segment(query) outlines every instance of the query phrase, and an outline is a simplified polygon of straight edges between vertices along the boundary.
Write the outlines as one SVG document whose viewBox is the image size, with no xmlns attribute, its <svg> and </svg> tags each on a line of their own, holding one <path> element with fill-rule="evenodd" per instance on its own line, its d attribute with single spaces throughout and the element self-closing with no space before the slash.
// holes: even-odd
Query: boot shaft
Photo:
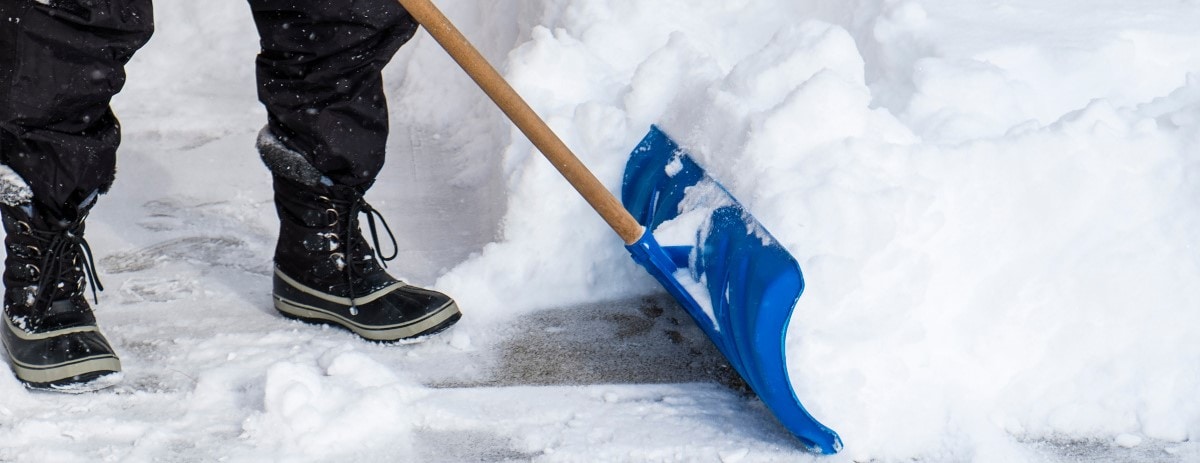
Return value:
<svg viewBox="0 0 1200 463">
<path fill-rule="evenodd" d="M 58 327 L 94 322 L 83 290 L 90 276 L 93 283 L 93 290 L 100 289 L 91 262 L 90 249 L 83 237 L 87 210 L 81 210 L 74 219 L 65 219 L 41 213 L 32 205 L 14 206 L 0 205 L 0 214 L 5 232 L 6 257 L 3 278 L 5 287 L 4 311 L 11 319 L 21 321 L 24 328 L 32 332 Z"/>
<path fill-rule="evenodd" d="M 276 266 L 286 274 L 303 279 L 306 284 L 327 292 L 338 294 L 360 293 L 393 281 L 382 269 L 382 259 L 363 235 L 360 225 L 360 214 L 377 214 L 363 199 L 363 192 L 355 188 L 324 184 L 306 185 L 275 175 L 274 180 L 276 210 L 280 220 L 280 230 L 275 256 Z M 374 233 L 374 218 L 370 215 L 372 227 Z"/>
</svg>

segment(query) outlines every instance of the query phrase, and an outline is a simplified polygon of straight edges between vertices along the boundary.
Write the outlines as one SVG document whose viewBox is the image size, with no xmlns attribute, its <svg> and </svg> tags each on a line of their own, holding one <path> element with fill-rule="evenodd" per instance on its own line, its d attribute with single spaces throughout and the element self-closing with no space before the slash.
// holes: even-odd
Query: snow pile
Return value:
<svg viewBox="0 0 1200 463">
<path fill-rule="evenodd" d="M 267 451 L 277 460 L 317 460 L 344 459 L 351 455 L 392 452 L 398 455 L 411 454 L 412 404 L 424 396 L 424 389 L 414 384 L 405 384 L 387 367 L 360 353 L 328 353 L 319 366 L 286 362 L 272 365 L 266 373 L 263 411 L 246 419 L 243 437 L 251 441 L 256 452 Z"/>
<path fill-rule="evenodd" d="M 817 417 L 842 432 L 849 454 L 857 458 L 1029 459 L 1017 439 L 1100 438 L 1129 432 L 1178 443 L 1200 435 L 1200 403 L 1188 397 L 1200 384 L 1193 368 L 1200 356 L 1190 328 L 1199 324 L 1200 266 L 1191 244 L 1198 230 L 1196 203 L 1197 80 L 1187 73 L 1200 68 L 1200 54 L 1180 45 L 1196 35 L 1176 27 L 1167 2 L 1138 21 L 1122 21 L 1119 4 L 1065 3 L 1054 20 L 1031 19 L 1035 34 L 1020 34 L 1005 23 L 1035 4 L 1007 6 L 992 17 L 958 4 L 933 2 L 865 2 L 839 7 L 817 2 L 661 3 L 542 1 L 541 21 L 507 58 L 508 77 L 608 186 L 617 190 L 625 156 L 651 123 L 659 123 L 737 196 L 799 259 L 809 281 L 789 337 L 790 368 L 801 397 Z M 634 295 L 651 289 L 613 237 L 520 136 L 514 135 L 504 157 L 509 184 L 503 239 L 438 281 L 473 307 L 531 308 Z M 839 24 L 806 19 L 812 10 Z"/>
</svg>

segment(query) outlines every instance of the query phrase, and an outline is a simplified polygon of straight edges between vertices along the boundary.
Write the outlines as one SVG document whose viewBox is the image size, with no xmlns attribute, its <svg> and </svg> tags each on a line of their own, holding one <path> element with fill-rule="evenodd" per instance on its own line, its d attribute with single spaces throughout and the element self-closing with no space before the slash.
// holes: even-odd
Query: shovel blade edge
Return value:
<svg viewBox="0 0 1200 463">
<path fill-rule="evenodd" d="M 812 452 L 832 454 L 843 448 L 839 435 L 814 419 L 802 406 L 792 387 L 786 366 L 785 338 L 792 311 L 805 285 L 797 261 L 717 182 L 660 129 L 653 127 L 631 155 L 626 168 L 622 190 L 623 206 L 648 230 L 638 242 L 626 247 L 632 255 L 682 305 L 779 421 Z M 690 245 L 686 262 L 678 254 Z"/>
</svg>

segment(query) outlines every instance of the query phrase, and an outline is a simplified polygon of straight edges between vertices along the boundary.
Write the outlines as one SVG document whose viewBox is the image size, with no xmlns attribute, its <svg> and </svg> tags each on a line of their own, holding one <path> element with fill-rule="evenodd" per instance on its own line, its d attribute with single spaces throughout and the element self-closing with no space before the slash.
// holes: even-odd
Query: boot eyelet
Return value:
<svg viewBox="0 0 1200 463">
<path fill-rule="evenodd" d="M 336 209 L 332 208 L 328 208 L 325 212 L 326 212 L 326 216 L 329 220 L 328 226 L 332 227 L 337 225 L 339 221 L 340 217 L 339 213 Z"/>
<path fill-rule="evenodd" d="M 41 271 L 39 267 L 33 264 L 26 264 L 25 268 L 29 274 L 29 279 L 38 279 L 41 275 Z"/>
<path fill-rule="evenodd" d="M 33 258 L 41 258 L 41 252 L 39 248 L 35 246 L 27 245 L 24 249 L 28 257 Z"/>
<path fill-rule="evenodd" d="M 329 259 L 339 270 L 343 270 L 347 264 L 345 254 L 340 252 L 330 253 Z"/>
<path fill-rule="evenodd" d="M 32 227 L 27 222 L 21 221 L 17 221 L 15 225 L 17 230 L 17 233 L 27 235 L 32 234 Z"/>
<path fill-rule="evenodd" d="M 339 236 L 331 233 L 327 236 L 329 249 L 331 251 L 335 251 L 341 248 L 341 242 Z"/>
</svg>

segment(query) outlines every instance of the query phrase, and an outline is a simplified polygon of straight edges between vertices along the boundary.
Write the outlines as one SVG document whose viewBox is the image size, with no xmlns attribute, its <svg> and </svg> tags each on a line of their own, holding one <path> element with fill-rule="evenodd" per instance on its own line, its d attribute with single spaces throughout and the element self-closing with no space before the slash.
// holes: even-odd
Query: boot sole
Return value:
<svg viewBox="0 0 1200 463">
<path fill-rule="evenodd" d="M 25 388 L 35 391 L 74 394 L 80 394 L 98 391 L 117 385 L 123 380 L 123 374 L 119 371 L 98 371 L 70 378 L 66 380 L 50 383 L 25 383 Z"/>
<path fill-rule="evenodd" d="M 116 384 L 116 380 L 99 387 L 88 388 L 86 384 L 121 372 L 121 365 L 118 357 L 111 352 L 74 359 L 52 364 L 32 364 L 18 360 L 13 354 L 14 348 L 9 342 L 36 342 L 61 336 L 80 335 L 94 332 L 100 336 L 103 343 L 107 347 L 107 342 L 96 326 L 89 326 L 65 329 L 47 333 L 28 334 L 15 327 L 9 319 L 5 317 L 4 329 L 8 330 L 4 338 L 10 365 L 16 377 L 27 387 L 32 389 L 63 390 L 83 389 L 83 391 L 100 389 Z"/>
<path fill-rule="evenodd" d="M 24 364 L 10 357 L 10 363 L 17 378 L 24 383 L 26 387 L 33 389 L 52 390 L 71 390 L 82 388 L 81 392 L 101 389 L 115 384 L 115 382 L 94 388 L 85 386 L 101 378 L 118 373 L 122 370 L 118 357 L 109 355 L 86 358 L 56 365 L 38 366 Z"/>
<path fill-rule="evenodd" d="M 286 317 L 310 323 L 331 325 L 347 329 L 368 340 L 382 342 L 390 342 L 430 335 L 443 331 L 457 322 L 461 317 L 461 312 L 453 301 L 419 319 L 402 324 L 386 326 L 367 326 L 356 323 L 337 314 L 315 307 L 298 303 L 278 296 L 274 296 L 276 310 Z"/>
</svg>

